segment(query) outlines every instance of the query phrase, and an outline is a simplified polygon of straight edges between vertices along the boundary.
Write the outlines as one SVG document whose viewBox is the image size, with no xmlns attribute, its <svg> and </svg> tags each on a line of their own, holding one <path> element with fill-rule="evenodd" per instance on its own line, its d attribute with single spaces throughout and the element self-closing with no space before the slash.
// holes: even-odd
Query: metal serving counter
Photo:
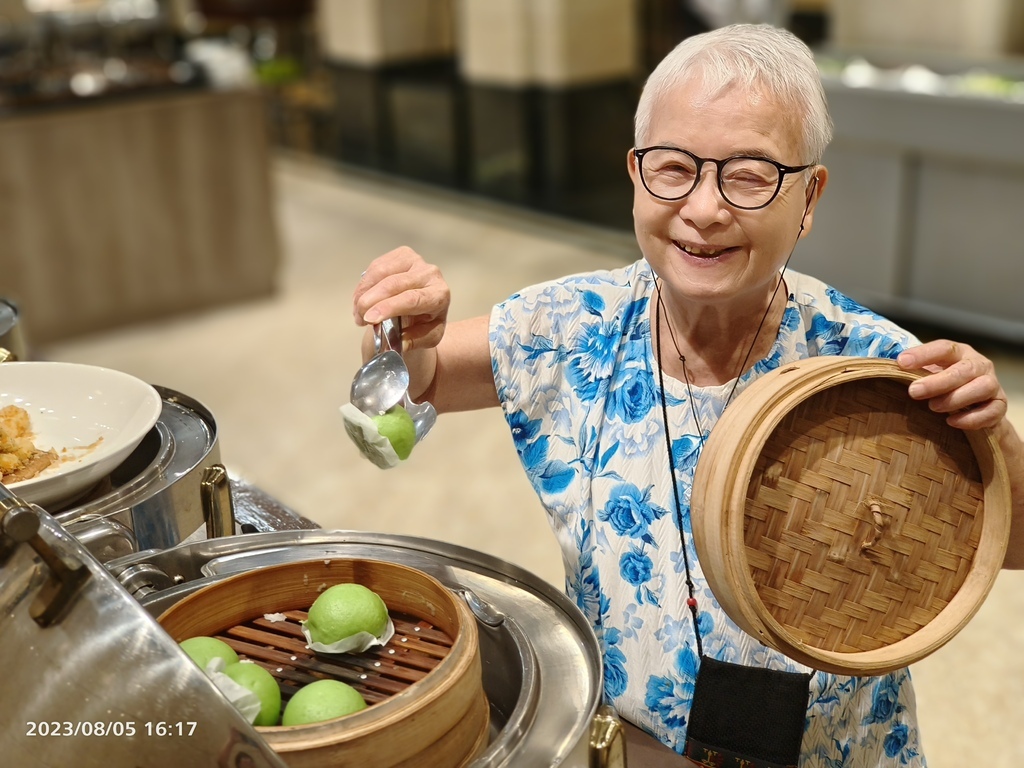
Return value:
<svg viewBox="0 0 1024 768">
<path fill-rule="evenodd" d="M 1024 277 L 1024 244 L 1020 236 L 1019 209 L 1024 190 L 1024 102 L 1010 98 L 920 93 L 888 87 L 852 87 L 839 78 L 826 76 L 824 82 L 835 126 L 835 138 L 822 161 L 831 170 L 826 193 L 815 215 L 813 233 L 797 247 L 791 265 L 831 284 L 875 310 L 902 320 L 913 320 L 1017 343 L 1024 343 L 1024 301 L 1020 301 Z M 1024 82 L 1024 71 L 1012 70 L 1005 74 Z"/>
</svg>

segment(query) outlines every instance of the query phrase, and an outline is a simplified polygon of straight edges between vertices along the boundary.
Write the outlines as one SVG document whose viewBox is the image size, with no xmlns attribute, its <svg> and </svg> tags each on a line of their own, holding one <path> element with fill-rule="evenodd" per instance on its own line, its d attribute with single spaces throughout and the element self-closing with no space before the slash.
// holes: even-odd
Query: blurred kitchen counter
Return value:
<svg viewBox="0 0 1024 768">
<path fill-rule="evenodd" d="M 0 227 L 4 241 L 0 253 L 0 294 L 18 302 L 29 341 L 34 344 L 272 294 L 280 261 L 280 247 L 272 203 L 264 98 L 256 91 L 189 90 L 70 106 L 0 118 Z"/>
<path fill-rule="evenodd" d="M 822 73 L 836 134 L 822 161 L 830 170 L 823 205 L 815 210 L 812 236 L 801 242 L 790 263 L 793 268 L 815 275 L 872 309 L 900 321 L 931 324 L 963 337 L 964 333 L 1024 346 L 1024 246 L 1020 234 L 1020 210 L 1024 187 L 1024 61 L 1013 58 L 988 60 L 989 74 L 982 74 L 969 59 L 948 55 L 921 55 L 901 52 L 873 50 L 869 56 L 880 65 L 867 70 L 866 57 L 850 54 L 851 67 Z M 873 79 L 858 81 L 857 71 Z"/>
</svg>

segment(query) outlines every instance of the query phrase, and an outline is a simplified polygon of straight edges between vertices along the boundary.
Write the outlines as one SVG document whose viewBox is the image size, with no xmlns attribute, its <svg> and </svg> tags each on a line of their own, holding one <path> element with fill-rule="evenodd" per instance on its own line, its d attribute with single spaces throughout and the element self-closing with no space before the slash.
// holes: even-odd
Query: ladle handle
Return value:
<svg viewBox="0 0 1024 768">
<path fill-rule="evenodd" d="M 386 319 L 373 326 L 375 353 L 379 354 L 386 351 L 392 350 L 400 354 L 402 350 L 402 325 L 400 316 Z"/>
</svg>

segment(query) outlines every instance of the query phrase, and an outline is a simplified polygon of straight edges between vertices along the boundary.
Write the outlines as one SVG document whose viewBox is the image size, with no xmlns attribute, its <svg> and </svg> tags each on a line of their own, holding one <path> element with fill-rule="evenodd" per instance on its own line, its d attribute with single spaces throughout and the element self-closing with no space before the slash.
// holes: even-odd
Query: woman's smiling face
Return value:
<svg viewBox="0 0 1024 768">
<path fill-rule="evenodd" d="M 629 171 L 634 184 L 634 223 L 637 240 L 645 257 L 671 293 L 690 302 L 727 307 L 732 304 L 741 309 L 750 304 L 752 313 L 764 308 L 764 296 L 774 288 L 775 276 L 787 259 L 798 238 L 810 230 L 814 208 L 828 175 L 823 165 L 808 170 L 818 178 L 809 207 L 807 203 L 809 177 L 804 173 L 787 174 L 777 198 L 760 210 L 740 210 L 724 202 L 718 189 L 715 164 L 705 163 L 698 186 L 683 200 L 666 201 L 653 197 L 642 184 L 634 154 L 629 154 Z M 761 156 L 792 167 L 811 160 L 803 155 L 799 116 L 770 96 L 733 87 L 711 98 L 704 93 L 699 78 L 690 78 L 672 90 L 656 104 L 644 146 L 665 146 L 684 149 L 700 157 L 723 159 L 738 155 Z"/>
</svg>

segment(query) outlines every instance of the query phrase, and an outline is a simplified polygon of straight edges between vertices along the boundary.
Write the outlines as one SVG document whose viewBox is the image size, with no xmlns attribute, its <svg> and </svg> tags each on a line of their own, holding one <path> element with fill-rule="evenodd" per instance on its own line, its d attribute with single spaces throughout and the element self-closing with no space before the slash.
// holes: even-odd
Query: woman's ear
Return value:
<svg viewBox="0 0 1024 768">
<path fill-rule="evenodd" d="M 810 232 L 813 222 L 815 208 L 823 193 L 828 181 L 828 169 L 823 165 L 817 165 L 814 170 L 814 174 L 808 191 L 809 195 L 801 222 L 800 233 L 801 238 L 805 236 Z"/>
</svg>

